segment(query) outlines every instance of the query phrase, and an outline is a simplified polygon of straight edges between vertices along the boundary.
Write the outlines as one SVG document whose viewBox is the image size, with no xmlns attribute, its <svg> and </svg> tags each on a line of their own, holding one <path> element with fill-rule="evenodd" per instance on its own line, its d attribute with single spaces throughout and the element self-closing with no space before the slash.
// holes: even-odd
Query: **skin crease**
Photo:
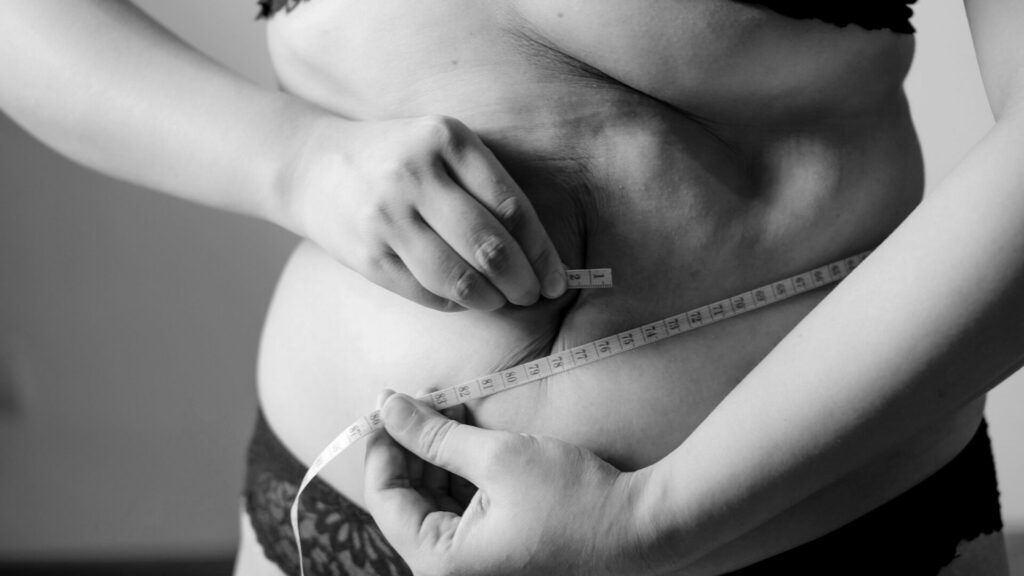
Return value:
<svg viewBox="0 0 1024 576">
<path fill-rule="evenodd" d="M 3 110 L 43 141 L 88 166 L 177 196 L 269 220 L 306 238 L 283 274 L 261 341 L 258 390 L 268 420 L 285 445 L 307 463 L 344 424 L 372 407 L 379 390 L 450 384 L 677 312 L 881 244 L 856 275 L 830 294 L 815 293 L 759 313 L 468 406 L 464 426 L 388 401 L 389 432 L 414 452 L 463 474 L 480 487 L 463 518 L 436 514 L 400 476 L 408 457 L 382 434 L 369 444 L 365 501 L 405 558 L 421 573 L 719 572 L 763 558 L 843 524 L 941 467 L 966 443 L 980 419 L 982 394 L 1018 361 L 1020 330 L 992 317 L 1019 285 L 1016 151 L 1019 147 L 1017 62 L 1001 56 L 1014 41 L 1006 2 L 969 7 L 998 127 L 939 193 L 921 205 L 920 157 L 901 85 L 912 55 L 913 38 L 785 18 L 765 10 L 718 1 L 650 1 L 641 9 L 611 1 L 486 3 L 449 0 L 426 7 L 396 0 L 371 3 L 319 0 L 269 22 L 268 41 L 284 94 L 254 88 L 190 49 L 123 2 L 13 3 L 0 24 Z M 612 267 L 620 279 L 614 292 L 567 294 L 545 281 L 561 264 Z M 351 453 L 323 475 L 329 483 L 359 503 L 364 489 L 362 454 Z M 239 573 L 277 573 L 244 529 Z M 981 231 L 966 242 L 940 241 L 954 227 Z M 962 299 L 966 277 L 982 278 L 987 290 Z M 893 291 L 886 280 L 899 272 L 921 280 Z M 955 297 L 958 314 L 940 314 Z"/>
</svg>

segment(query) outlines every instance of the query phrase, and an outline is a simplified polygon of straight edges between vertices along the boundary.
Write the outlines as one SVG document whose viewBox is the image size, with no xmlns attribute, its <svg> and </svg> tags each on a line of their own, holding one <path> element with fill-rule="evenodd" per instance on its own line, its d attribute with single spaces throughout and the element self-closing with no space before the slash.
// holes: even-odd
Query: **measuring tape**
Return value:
<svg viewBox="0 0 1024 576">
<path fill-rule="evenodd" d="M 608 288 L 612 288 L 612 273 L 610 268 L 600 268 L 598 269 L 588 269 L 566 270 L 567 283 L 567 287 L 571 289 Z"/>
<path fill-rule="evenodd" d="M 598 340 L 437 391 L 417 398 L 438 411 L 558 374 L 634 349 L 728 319 L 839 281 L 849 275 L 871 252 L 863 253 L 691 310 Z M 290 510 L 290 519 L 299 556 L 300 571 L 304 575 L 298 525 L 298 505 L 301 494 L 316 475 L 340 453 L 356 442 L 383 427 L 380 411 L 376 409 L 347 427 L 317 456 L 300 483 Z M 612 288 L 612 276 L 610 268 L 566 270 L 568 287 L 573 289 Z"/>
</svg>

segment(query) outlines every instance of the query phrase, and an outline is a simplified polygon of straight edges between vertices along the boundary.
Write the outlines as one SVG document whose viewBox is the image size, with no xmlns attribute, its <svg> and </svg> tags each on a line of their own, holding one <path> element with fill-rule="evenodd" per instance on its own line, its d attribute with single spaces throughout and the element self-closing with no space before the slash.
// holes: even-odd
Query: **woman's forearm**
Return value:
<svg viewBox="0 0 1024 576">
<path fill-rule="evenodd" d="M 858 469 L 895 445 L 985 393 L 1018 366 L 1024 357 L 1024 178 L 1024 114 L 1005 114 L 995 127 L 946 181 L 934 191 L 852 276 L 841 284 L 733 391 L 684 444 L 651 469 L 647 488 L 654 531 L 665 544 L 660 562 L 689 565 Z"/>
<path fill-rule="evenodd" d="M 0 107 L 40 139 L 67 156 L 99 171 L 191 200 L 272 221 L 313 242 L 339 262 L 377 284 L 418 303 L 441 310 L 494 309 L 508 302 L 529 306 L 541 296 L 559 297 L 566 288 L 560 257 L 525 195 L 477 135 L 458 120 L 441 116 L 355 122 L 282 93 L 256 87 L 183 43 L 127 2 L 114 0 L 36 0 L 17 2 L 6 2 L 0 25 Z"/>
<path fill-rule="evenodd" d="M 295 138 L 294 126 L 315 112 L 297 99 L 256 86 L 188 46 L 129 3 L 112 0 L 82 0 L 74 2 L 35 0 L 6 3 L 0 28 L 0 108 L 39 139 L 73 160 L 108 174 L 201 203 L 274 220 L 279 209 L 282 162 L 277 151 L 297 148 L 287 140 Z"/>
</svg>

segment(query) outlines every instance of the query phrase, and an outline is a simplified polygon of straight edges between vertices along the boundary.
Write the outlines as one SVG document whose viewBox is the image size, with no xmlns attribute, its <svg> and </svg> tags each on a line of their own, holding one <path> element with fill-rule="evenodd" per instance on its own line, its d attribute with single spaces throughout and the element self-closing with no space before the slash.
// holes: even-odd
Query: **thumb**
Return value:
<svg viewBox="0 0 1024 576">
<path fill-rule="evenodd" d="M 482 456 L 496 451 L 506 433 L 482 429 L 457 422 L 442 415 L 425 404 L 402 394 L 394 394 L 388 398 L 381 410 L 383 421 L 388 434 L 406 449 L 423 460 L 461 476 L 478 485 L 483 473 L 482 466 L 491 459 Z"/>
</svg>

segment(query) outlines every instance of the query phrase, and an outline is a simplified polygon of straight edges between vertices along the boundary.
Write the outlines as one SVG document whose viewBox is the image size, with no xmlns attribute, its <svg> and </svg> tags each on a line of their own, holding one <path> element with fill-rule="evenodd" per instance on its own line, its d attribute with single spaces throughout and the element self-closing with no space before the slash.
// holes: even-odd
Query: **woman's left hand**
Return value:
<svg viewBox="0 0 1024 576">
<path fill-rule="evenodd" d="M 382 411 L 387 433 L 379 431 L 369 439 L 366 456 L 366 504 L 386 537 L 417 575 L 594 574 L 644 574 L 642 557 L 647 523 L 641 517 L 640 499 L 645 473 L 623 473 L 585 449 L 545 437 L 480 429 L 448 419 L 424 404 L 397 393 L 385 401 Z M 426 485 L 423 461 L 439 466 L 472 482 L 478 490 L 464 509 Z"/>
</svg>

